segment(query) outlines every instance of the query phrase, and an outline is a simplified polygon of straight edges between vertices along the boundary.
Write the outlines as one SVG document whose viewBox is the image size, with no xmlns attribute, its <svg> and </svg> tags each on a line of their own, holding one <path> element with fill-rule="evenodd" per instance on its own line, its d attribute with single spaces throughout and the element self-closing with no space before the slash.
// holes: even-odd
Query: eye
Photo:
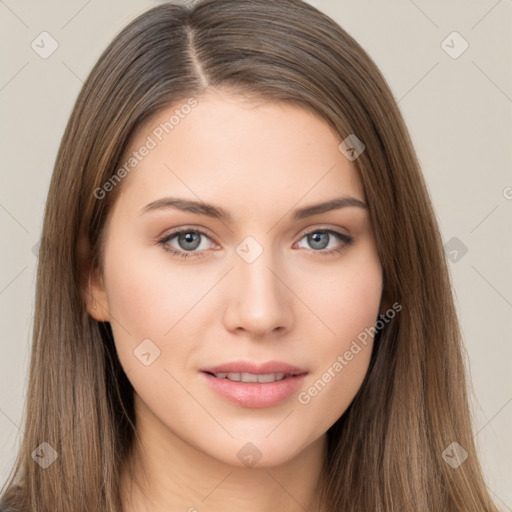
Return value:
<svg viewBox="0 0 512 512">
<path fill-rule="evenodd" d="M 213 244 L 204 244 L 202 248 L 202 237 L 211 240 L 209 236 L 204 232 L 200 230 L 187 228 L 176 231 L 166 236 L 158 242 L 163 248 L 166 251 L 171 253 L 171 254 L 185 258 L 189 256 L 197 257 L 202 256 L 202 252 L 197 249 L 208 249 Z M 176 238 L 177 248 L 169 243 Z"/>
<path fill-rule="evenodd" d="M 205 250 L 212 247 L 212 245 L 216 245 L 208 235 L 208 234 L 198 229 L 188 228 L 183 228 L 169 234 L 157 242 L 166 252 L 170 252 L 173 255 L 184 258 L 191 257 L 200 257 L 204 256 Z M 343 252 L 353 241 L 352 237 L 338 231 L 330 229 L 315 228 L 309 231 L 302 236 L 300 240 L 307 239 L 314 252 L 323 255 L 330 255 Z M 329 247 L 331 239 L 339 243 L 334 247 Z M 203 239 L 210 240 L 210 243 L 202 243 Z M 175 239 L 177 246 L 170 243 Z"/>
<path fill-rule="evenodd" d="M 330 255 L 343 252 L 353 241 L 353 238 L 343 233 L 330 229 L 322 229 L 316 228 L 304 234 L 301 239 L 306 239 L 308 244 L 312 247 L 314 251 L 322 255 Z M 334 248 L 329 246 L 329 242 L 333 239 L 337 240 L 338 244 Z"/>
</svg>

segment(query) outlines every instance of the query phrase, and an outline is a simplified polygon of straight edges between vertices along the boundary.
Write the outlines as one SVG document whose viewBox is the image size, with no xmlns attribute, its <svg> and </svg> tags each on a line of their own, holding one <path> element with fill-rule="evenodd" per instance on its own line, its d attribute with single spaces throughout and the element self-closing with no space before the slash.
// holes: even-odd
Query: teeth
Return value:
<svg viewBox="0 0 512 512">
<path fill-rule="evenodd" d="M 269 383 L 285 379 L 285 373 L 260 374 L 240 373 L 218 373 L 214 376 L 221 379 L 226 378 L 233 381 L 248 383 Z"/>
<path fill-rule="evenodd" d="M 265 383 L 277 381 L 282 380 L 286 377 L 284 373 L 277 373 L 273 374 L 268 374 L 258 375 L 256 380 L 260 383 Z"/>
</svg>

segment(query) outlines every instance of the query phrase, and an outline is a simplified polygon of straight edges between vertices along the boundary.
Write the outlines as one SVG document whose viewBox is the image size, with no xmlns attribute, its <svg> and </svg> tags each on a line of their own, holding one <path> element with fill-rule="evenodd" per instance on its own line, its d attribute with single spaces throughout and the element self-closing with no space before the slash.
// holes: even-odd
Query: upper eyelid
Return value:
<svg viewBox="0 0 512 512">
<path fill-rule="evenodd" d="M 201 234 L 206 236 L 214 241 L 215 241 L 215 236 L 211 235 L 209 231 L 204 228 L 202 228 L 191 226 L 185 226 L 183 227 L 177 228 L 169 233 L 158 237 L 159 240 L 165 240 L 173 237 L 184 232 L 198 232 Z"/>
<path fill-rule="evenodd" d="M 305 232 L 303 229 L 302 234 L 303 236 L 312 232 L 319 231 L 328 231 L 339 233 L 342 228 L 338 227 L 336 228 L 328 226 L 323 226 L 319 225 L 311 228 L 306 228 Z M 341 232 L 341 234 L 345 234 L 347 236 L 351 236 L 349 235 Z"/>
<path fill-rule="evenodd" d="M 211 232 L 206 228 L 201 227 L 197 227 L 193 225 L 185 225 L 185 226 L 173 229 L 166 235 L 162 235 L 162 237 L 172 236 L 179 233 L 189 231 L 199 232 L 215 239 L 215 235 L 210 234 Z M 327 230 L 336 231 L 341 230 L 346 228 L 339 227 L 335 227 L 327 225 L 318 224 L 313 226 L 310 228 L 304 228 L 300 231 L 304 234 L 309 233 L 316 230 Z"/>
</svg>

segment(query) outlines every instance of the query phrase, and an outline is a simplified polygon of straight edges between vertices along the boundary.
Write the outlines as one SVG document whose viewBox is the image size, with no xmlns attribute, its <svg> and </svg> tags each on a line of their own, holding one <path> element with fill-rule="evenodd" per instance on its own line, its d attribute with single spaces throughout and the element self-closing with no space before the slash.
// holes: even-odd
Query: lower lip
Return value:
<svg viewBox="0 0 512 512">
<path fill-rule="evenodd" d="M 232 381 L 226 378 L 220 379 L 208 373 L 202 372 L 211 388 L 220 395 L 232 402 L 240 406 L 250 408 L 264 408 L 276 405 L 287 399 L 299 389 L 307 374 L 304 374 L 288 377 L 279 381 L 268 383 L 248 383 Z"/>
</svg>

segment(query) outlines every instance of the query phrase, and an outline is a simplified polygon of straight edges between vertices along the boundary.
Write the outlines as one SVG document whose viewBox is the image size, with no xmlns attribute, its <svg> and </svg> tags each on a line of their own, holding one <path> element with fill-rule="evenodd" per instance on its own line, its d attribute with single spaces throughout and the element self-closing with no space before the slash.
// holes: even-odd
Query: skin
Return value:
<svg viewBox="0 0 512 512">
<path fill-rule="evenodd" d="M 381 306 L 382 272 L 368 210 L 356 207 L 345 207 L 300 220 L 291 220 L 294 209 L 346 195 L 365 201 L 362 185 L 354 166 L 338 149 L 341 139 L 322 118 L 291 104 L 261 102 L 212 90 L 198 99 L 198 104 L 125 178 L 106 227 L 104 269 L 91 274 L 88 312 L 97 320 L 111 322 L 119 359 L 134 388 L 137 429 L 140 440 L 133 458 L 139 484 L 131 485 L 126 470 L 122 473 L 124 511 L 269 511 L 301 511 L 311 506 L 323 459 L 327 431 L 345 411 L 363 382 L 370 360 L 372 340 L 307 404 L 299 403 L 297 393 L 276 406 L 258 409 L 241 407 L 216 394 L 204 382 L 198 370 L 207 366 L 243 359 L 259 362 L 275 360 L 291 363 L 309 372 L 299 392 L 307 391 L 347 351 L 358 334 L 375 324 Z M 232 214 L 232 223 L 170 208 L 139 214 L 146 204 L 169 195 L 217 204 Z M 208 232 L 192 257 L 172 256 L 158 242 L 176 228 L 185 227 Z M 141 147 L 158 123 L 168 120 L 178 105 L 158 114 L 136 133 L 126 154 Z M 306 229 L 333 229 L 354 238 L 349 246 L 331 234 L 321 246 L 303 234 Z M 264 251 L 250 264 L 235 251 L 248 235 L 254 238 Z M 160 356 L 146 367 L 133 352 L 147 338 L 160 349 Z M 262 455 L 256 466 L 247 467 L 236 455 L 247 442 L 253 443 Z M 176 237 L 166 244 L 186 253 L 187 246 Z M 344 251 L 329 255 L 319 254 L 335 247 Z"/>
</svg>

